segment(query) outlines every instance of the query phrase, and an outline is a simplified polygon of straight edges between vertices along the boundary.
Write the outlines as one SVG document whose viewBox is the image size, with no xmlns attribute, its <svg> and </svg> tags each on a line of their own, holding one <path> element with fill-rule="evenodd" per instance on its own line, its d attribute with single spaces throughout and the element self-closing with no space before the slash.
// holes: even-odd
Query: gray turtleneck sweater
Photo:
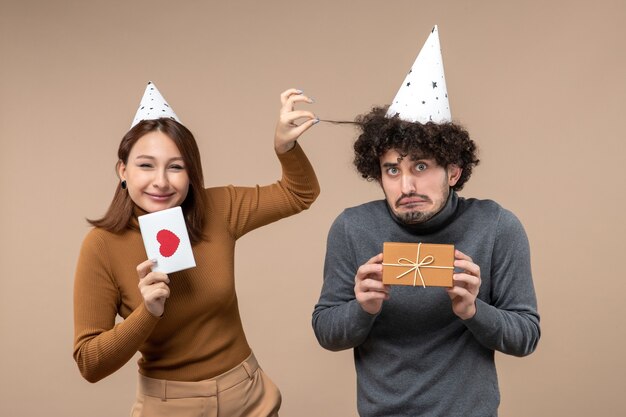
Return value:
<svg viewBox="0 0 626 417">
<path fill-rule="evenodd" d="M 514 215 L 491 200 L 463 199 L 452 192 L 443 210 L 423 224 L 409 226 L 401 224 L 391 215 L 385 200 L 375 201 L 345 210 L 334 222 L 329 233 L 322 291 L 313 313 L 313 327 L 319 342 L 324 348 L 334 351 L 353 348 L 357 379 L 357 405 L 360 416 L 496 417 L 500 398 L 493 351 L 524 357 L 534 351 L 540 336 L 539 318 L 531 273 L 529 246 L 523 226 Z M 477 310 L 475 317 L 464 321 L 454 315 L 449 297 L 443 288 L 429 287 L 392 286 L 389 297 L 378 314 L 372 315 L 362 310 L 355 298 L 354 279 L 358 267 L 382 251 L 383 242 L 415 242 L 453 244 L 480 266 L 482 283 L 476 304 Z"/>
</svg>

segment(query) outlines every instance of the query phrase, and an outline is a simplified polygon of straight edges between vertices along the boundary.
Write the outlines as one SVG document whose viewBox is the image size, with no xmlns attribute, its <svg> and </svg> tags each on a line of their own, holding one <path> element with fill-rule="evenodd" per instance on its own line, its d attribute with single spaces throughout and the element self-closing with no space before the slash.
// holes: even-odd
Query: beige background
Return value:
<svg viewBox="0 0 626 417">
<path fill-rule="evenodd" d="M 624 102 L 626 98 L 626 7 L 624 1 L 312 1 L 65 1 L 0 0 L 0 226 L 1 234 L 0 259 L 0 416 L 127 416 L 134 395 L 136 366 L 133 360 L 115 374 L 92 386 L 81 378 L 72 359 L 72 299 L 73 273 L 80 243 L 88 228 L 83 218 L 102 215 L 117 184 L 114 168 L 116 148 L 132 119 L 147 80 L 153 80 L 200 142 L 207 185 L 270 183 L 280 175 L 271 145 L 280 91 L 293 85 L 317 99 L 312 108 L 322 118 L 348 118 L 391 100 L 433 24 L 439 24 L 453 117 L 468 128 L 481 149 L 482 163 L 461 195 L 494 199 L 520 216 L 530 236 L 543 333 L 537 352 L 525 359 L 498 356 L 503 416 L 621 416 L 626 379 L 624 304 L 626 281 L 621 263 L 624 257 Z M 318 171 L 323 193 L 310 211 L 246 235 L 239 243 L 237 255 L 238 293 L 247 336 L 266 370 L 283 390 L 283 416 L 355 416 L 355 381 L 351 352 L 332 353 L 318 347 L 309 320 L 320 290 L 327 229 L 343 208 L 382 196 L 376 185 L 361 180 L 350 165 L 353 128 L 321 123 L 300 140 Z"/>
</svg>

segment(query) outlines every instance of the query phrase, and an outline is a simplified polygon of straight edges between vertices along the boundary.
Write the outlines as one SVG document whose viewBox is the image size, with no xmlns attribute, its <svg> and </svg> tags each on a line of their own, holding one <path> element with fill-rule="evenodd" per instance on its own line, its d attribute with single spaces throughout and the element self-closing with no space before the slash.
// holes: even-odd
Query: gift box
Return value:
<svg viewBox="0 0 626 417">
<path fill-rule="evenodd" d="M 396 285 L 453 287 L 454 257 L 454 245 L 446 244 L 408 243 L 385 242 L 383 246 L 383 284 Z"/>
</svg>

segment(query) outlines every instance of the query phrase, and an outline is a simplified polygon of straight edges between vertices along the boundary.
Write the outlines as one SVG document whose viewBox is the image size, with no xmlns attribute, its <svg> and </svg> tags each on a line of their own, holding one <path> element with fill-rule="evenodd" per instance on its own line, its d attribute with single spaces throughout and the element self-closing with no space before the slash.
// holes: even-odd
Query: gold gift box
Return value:
<svg viewBox="0 0 626 417">
<path fill-rule="evenodd" d="M 445 244 L 410 243 L 385 242 L 383 246 L 383 284 L 398 285 L 449 287 L 453 287 L 454 259 L 455 245 Z"/>
</svg>

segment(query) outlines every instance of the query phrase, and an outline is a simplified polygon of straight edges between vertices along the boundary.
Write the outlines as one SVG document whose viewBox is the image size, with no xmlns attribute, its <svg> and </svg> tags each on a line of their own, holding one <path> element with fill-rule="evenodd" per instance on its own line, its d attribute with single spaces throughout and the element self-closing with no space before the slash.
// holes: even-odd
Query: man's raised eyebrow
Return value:
<svg viewBox="0 0 626 417">
<path fill-rule="evenodd" d="M 398 166 L 398 163 L 394 162 L 385 162 L 381 165 L 384 167 L 394 167 Z"/>
</svg>

